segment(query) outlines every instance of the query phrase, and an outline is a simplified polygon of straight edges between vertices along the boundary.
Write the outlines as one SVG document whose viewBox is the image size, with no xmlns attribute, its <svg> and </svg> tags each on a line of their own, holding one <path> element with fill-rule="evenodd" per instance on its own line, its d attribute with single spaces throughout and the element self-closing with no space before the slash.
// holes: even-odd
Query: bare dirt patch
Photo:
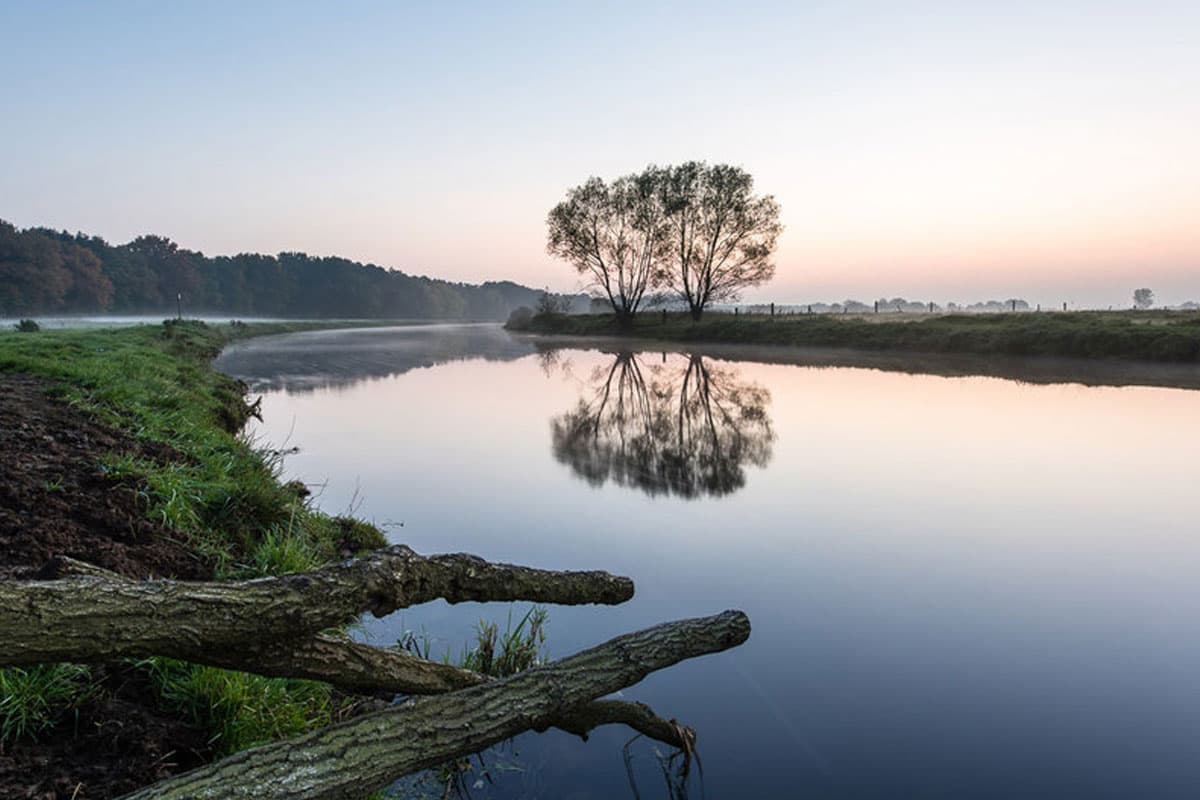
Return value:
<svg viewBox="0 0 1200 800">
<path fill-rule="evenodd" d="M 0 753 L 0 798 L 30 798 L 34 800 L 93 800 L 116 797 L 208 762 L 212 751 L 202 732 L 182 721 L 162 713 L 147 702 L 152 693 L 137 670 L 112 668 L 101 672 L 98 694 L 59 724 L 58 728 L 33 742 L 20 742 Z"/>
<path fill-rule="evenodd" d="M 183 458 L 166 447 L 149 445 L 91 420 L 81 411 L 47 394 L 51 384 L 33 377 L 0 375 L 0 504 L 0 576 L 28 576 L 56 555 L 70 556 L 133 578 L 164 577 L 199 579 L 211 577 L 211 569 L 196 558 L 183 535 L 153 523 L 146 516 L 138 485 L 113 480 L 100 465 L 107 455 L 126 453 L 161 461 Z"/>
</svg>

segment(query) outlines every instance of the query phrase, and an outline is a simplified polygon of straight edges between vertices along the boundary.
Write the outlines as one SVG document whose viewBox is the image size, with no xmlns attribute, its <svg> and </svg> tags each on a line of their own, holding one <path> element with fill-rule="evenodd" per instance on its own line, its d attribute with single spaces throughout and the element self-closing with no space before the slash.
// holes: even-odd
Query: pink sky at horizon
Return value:
<svg viewBox="0 0 1200 800">
<path fill-rule="evenodd" d="M 743 295 L 746 302 L 828 302 L 885 296 L 960 302 L 1021 297 L 1035 303 L 1098 307 L 1128 305 L 1134 288 L 1149 285 L 1164 305 L 1200 299 L 1200 5 L 1183 1 L 1014 3 L 1001 7 L 933 1 L 799 6 L 763 0 L 735 10 L 720 4 L 636 4 L 588 11 L 551 4 L 503 10 L 483 4 L 462 15 L 396 4 L 336 14 L 318 4 L 299 14 L 299 2 L 239 10 L 236 25 L 202 7 L 79 6 L 60 16 L 35 7 L 0 8 L 0 27 L 20 35 L 0 61 L 11 82 L 9 118 L 24 121 L 0 132 L 0 217 L 17 225 L 81 230 L 118 243 L 153 232 L 210 255 L 300 250 L 460 281 L 511 280 L 566 292 L 582 288 L 576 274 L 544 253 L 545 214 L 569 189 L 594 174 L 611 178 L 646 166 L 697 159 L 741 165 L 783 206 L 776 279 Z"/>
</svg>

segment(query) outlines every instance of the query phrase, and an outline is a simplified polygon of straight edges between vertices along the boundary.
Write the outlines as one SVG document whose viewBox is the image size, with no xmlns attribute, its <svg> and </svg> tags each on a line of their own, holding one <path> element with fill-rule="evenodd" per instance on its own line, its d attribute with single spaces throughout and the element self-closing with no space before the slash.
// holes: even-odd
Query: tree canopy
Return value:
<svg viewBox="0 0 1200 800">
<path fill-rule="evenodd" d="M 769 281 L 776 270 L 772 258 L 782 226 L 779 220 L 779 207 L 773 197 L 753 194 L 753 178 L 740 167 L 691 161 L 678 166 L 651 167 L 608 183 L 596 176 L 569 190 L 566 199 L 554 207 L 548 215 L 547 252 L 564 260 L 588 279 L 589 288 L 607 300 L 619 319 L 627 322 L 655 289 L 682 302 L 697 320 L 711 303 L 736 298 L 742 289 Z"/>
<path fill-rule="evenodd" d="M 627 321 L 637 312 L 651 286 L 663 247 L 666 231 L 662 202 L 658 192 L 659 170 L 650 166 L 641 174 L 621 177 L 610 184 L 595 176 L 569 191 L 566 199 L 551 210 L 548 216 L 548 252 L 567 261 L 581 274 L 588 278 L 590 287 L 606 298 L 619 318 Z"/>
<path fill-rule="evenodd" d="M 753 195 L 753 178 L 742 168 L 720 164 L 711 166 L 701 162 L 688 162 L 662 171 L 661 191 L 669 227 L 669 250 L 661 262 L 658 284 L 686 303 L 693 317 L 699 320 L 704 309 L 712 303 L 736 298 L 742 289 L 767 282 L 774 276 L 775 266 L 771 259 L 782 227 L 779 221 L 779 206 L 772 196 Z"/>
</svg>

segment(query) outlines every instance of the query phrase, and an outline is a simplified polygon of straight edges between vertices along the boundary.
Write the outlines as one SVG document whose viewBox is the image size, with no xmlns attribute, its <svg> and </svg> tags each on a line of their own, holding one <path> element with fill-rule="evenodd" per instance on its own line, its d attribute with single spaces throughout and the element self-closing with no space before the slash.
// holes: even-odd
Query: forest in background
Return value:
<svg viewBox="0 0 1200 800">
<path fill-rule="evenodd" d="M 507 281 L 470 285 L 420 276 L 337 257 L 317 257 L 295 252 L 208 257 L 199 252 L 188 250 L 161 236 L 146 235 L 115 246 L 98 237 L 39 228 L 20 229 L 0 219 L 0 316 L 51 314 L 175 314 L 179 295 L 186 314 L 214 313 L 261 317 L 501 320 L 519 306 L 537 307 L 541 291 Z M 586 296 L 562 297 L 565 306 L 587 306 Z"/>
</svg>

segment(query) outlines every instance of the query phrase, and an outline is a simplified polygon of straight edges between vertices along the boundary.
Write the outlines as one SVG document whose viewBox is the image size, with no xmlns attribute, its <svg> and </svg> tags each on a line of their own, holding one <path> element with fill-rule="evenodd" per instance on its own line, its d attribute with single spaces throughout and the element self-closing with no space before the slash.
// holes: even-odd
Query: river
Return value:
<svg viewBox="0 0 1200 800">
<path fill-rule="evenodd" d="M 637 597 L 617 607 L 549 608 L 547 650 L 554 658 L 661 621 L 739 608 L 749 614 L 754 630 L 745 646 L 663 670 L 623 693 L 697 729 L 704 776 L 692 772 L 689 797 L 936 798 L 1193 798 L 1200 789 L 1200 499 L 1195 470 L 1200 392 L 1179 388 L 1122 385 L 1120 366 L 1099 377 L 1032 363 L 1023 381 L 1019 363 L 984 370 L 1010 377 L 972 376 L 964 363 L 913 367 L 834 356 L 782 363 L 760 352 L 726 348 L 702 353 L 645 344 L 623 352 L 616 342 L 568 342 L 559 349 L 485 325 L 432 325 L 405 328 L 309 332 L 251 340 L 229 348 L 216 363 L 262 395 L 263 422 L 251 430 L 261 443 L 290 449 L 285 476 L 309 483 L 321 509 L 355 513 L 422 553 L 465 551 L 495 560 L 559 569 L 603 569 L 633 577 Z M 528 734 L 490 753 L 465 776 L 473 798 L 669 797 L 654 747 L 623 729 L 599 729 L 586 744 L 563 733 Z M 460 652 L 480 617 L 504 623 L 529 605 L 434 603 L 361 624 L 357 637 L 392 644 L 407 631 L 428 633 L 436 655 Z"/>
</svg>

